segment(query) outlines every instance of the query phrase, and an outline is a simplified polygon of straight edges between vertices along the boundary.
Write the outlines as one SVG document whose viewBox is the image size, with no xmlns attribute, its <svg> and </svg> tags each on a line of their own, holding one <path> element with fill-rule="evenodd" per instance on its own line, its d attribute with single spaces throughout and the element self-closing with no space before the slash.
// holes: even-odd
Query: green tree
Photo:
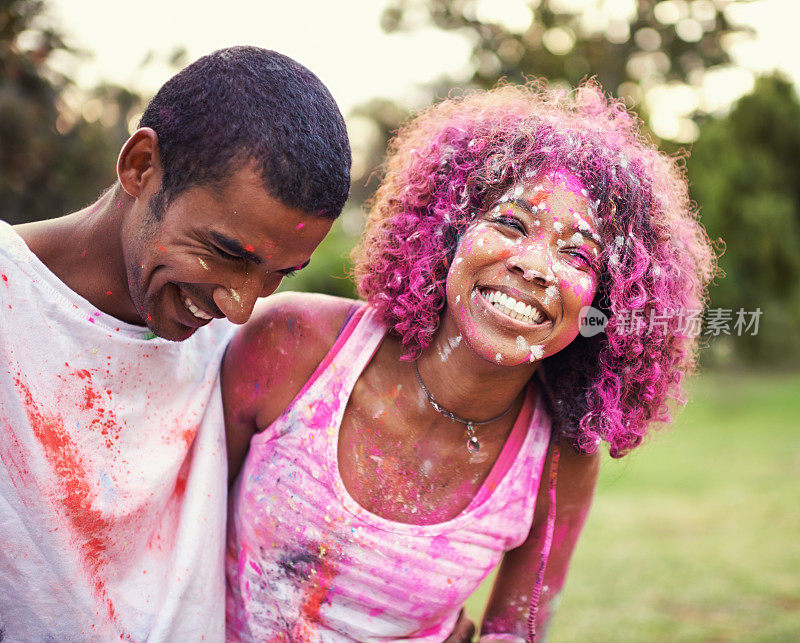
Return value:
<svg viewBox="0 0 800 643">
<path fill-rule="evenodd" d="M 746 29 L 731 24 L 723 9 L 734 0 L 641 0 L 626 2 L 604 2 L 600 0 L 499 0 L 394 0 L 383 14 L 383 27 L 389 32 L 414 29 L 431 24 L 440 29 L 465 33 L 473 43 L 472 60 L 474 71 L 469 85 L 485 88 L 492 87 L 501 76 L 513 82 L 523 82 L 527 76 L 542 76 L 553 82 L 562 81 L 574 86 L 587 76 L 596 76 L 605 88 L 634 104 L 640 101 L 643 91 L 669 81 L 697 83 L 701 72 L 707 68 L 731 63 L 724 43 L 727 38 Z"/>
<path fill-rule="evenodd" d="M 727 248 L 719 263 L 725 274 L 711 289 L 712 307 L 751 311 L 759 308 L 763 310 L 758 335 L 733 336 L 728 341 L 737 356 L 752 362 L 800 364 L 800 199 L 800 103 L 790 82 L 776 74 L 758 79 L 752 92 L 740 100 L 726 117 L 708 119 L 703 125 L 688 164 L 694 199 L 700 204 L 702 219 L 711 237 L 724 239 Z"/>
<path fill-rule="evenodd" d="M 91 92 L 80 92 L 66 76 L 56 71 L 51 62 L 55 55 L 75 56 L 80 54 L 66 45 L 62 33 L 46 19 L 44 0 L 0 0 L 0 217 L 12 224 L 58 216 L 81 207 L 92 200 L 114 180 L 116 155 L 127 134 L 128 117 L 140 107 L 141 99 L 136 93 L 105 84 Z M 71 91 L 83 99 L 76 105 L 65 100 Z"/>
</svg>

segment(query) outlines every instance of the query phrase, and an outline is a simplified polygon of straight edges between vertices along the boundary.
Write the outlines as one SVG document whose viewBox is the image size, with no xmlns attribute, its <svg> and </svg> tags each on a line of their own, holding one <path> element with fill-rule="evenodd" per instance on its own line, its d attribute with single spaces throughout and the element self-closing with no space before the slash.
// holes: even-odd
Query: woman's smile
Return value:
<svg viewBox="0 0 800 643">
<path fill-rule="evenodd" d="M 467 343 L 480 356 L 495 363 L 510 365 L 536 361 L 561 350 L 577 336 L 582 308 L 592 303 L 597 284 L 596 259 L 599 249 L 597 230 L 599 224 L 587 200 L 583 186 L 568 172 L 561 170 L 513 187 L 466 231 L 457 250 L 447 281 L 448 309 L 455 312 L 458 328 L 448 330 L 462 333 Z"/>
</svg>

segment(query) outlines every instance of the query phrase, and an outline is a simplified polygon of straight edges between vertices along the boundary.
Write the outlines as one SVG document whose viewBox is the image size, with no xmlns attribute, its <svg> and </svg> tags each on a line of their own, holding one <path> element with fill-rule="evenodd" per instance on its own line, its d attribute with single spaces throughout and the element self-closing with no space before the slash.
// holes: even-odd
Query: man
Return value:
<svg viewBox="0 0 800 643">
<path fill-rule="evenodd" d="M 118 158 L 118 181 L 90 207 L 57 219 L 13 227 L 0 223 L 0 641 L 150 640 L 157 641 L 222 640 L 225 601 L 222 569 L 226 492 L 225 450 L 217 371 L 232 326 L 247 320 L 257 298 L 271 294 L 285 276 L 303 267 L 342 209 L 349 187 L 350 152 L 343 120 L 329 92 L 311 72 L 285 56 L 249 46 L 220 50 L 195 62 L 165 84 L 144 112 L 139 129 L 124 145 Z"/>
</svg>

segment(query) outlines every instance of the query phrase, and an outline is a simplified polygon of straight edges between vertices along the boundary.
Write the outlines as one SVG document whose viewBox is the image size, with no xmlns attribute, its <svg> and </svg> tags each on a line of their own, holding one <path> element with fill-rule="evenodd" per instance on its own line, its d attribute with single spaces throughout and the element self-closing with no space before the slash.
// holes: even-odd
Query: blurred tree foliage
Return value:
<svg viewBox="0 0 800 643">
<path fill-rule="evenodd" d="M 67 76 L 58 72 L 51 62 L 55 56 L 67 57 L 81 55 L 65 44 L 62 34 L 46 19 L 44 0 L 0 0 L 0 217 L 12 224 L 58 216 L 79 208 L 91 201 L 115 179 L 115 163 L 120 146 L 127 136 L 127 123 L 131 113 L 137 110 L 142 100 L 138 95 L 122 88 L 104 85 L 85 95 L 81 94 Z"/>
<path fill-rule="evenodd" d="M 696 84 L 704 69 L 731 62 L 724 43 L 733 34 L 742 32 L 744 28 L 730 24 L 723 9 L 733 0 L 394 0 L 382 16 L 385 31 L 412 30 L 430 24 L 444 30 L 455 30 L 466 34 L 473 43 L 472 58 L 474 69 L 469 85 L 485 88 L 492 87 L 502 76 L 513 82 L 524 82 L 527 77 L 537 76 L 574 86 L 587 76 L 596 76 L 604 87 L 633 105 L 638 104 L 648 89 L 672 81 Z"/>
<path fill-rule="evenodd" d="M 647 118 L 648 92 L 666 85 L 699 88 L 707 70 L 731 63 L 727 47 L 735 38 L 748 36 L 749 28 L 730 23 L 724 9 L 736 0 L 482 0 L 392 0 L 382 15 L 382 27 L 388 32 L 415 31 L 429 26 L 463 34 L 472 43 L 471 74 L 466 83 L 445 77 L 426 89 L 431 101 L 448 94 L 454 85 L 489 88 L 501 78 L 520 83 L 531 77 L 544 77 L 550 82 L 574 86 L 587 76 L 596 76 L 606 89 L 616 94 Z M 389 139 L 409 112 L 407 107 L 381 97 L 355 108 L 348 118 L 354 157 L 351 208 L 362 208 L 377 187 L 382 159 Z M 337 226 L 315 255 L 315 266 L 334 269 L 338 277 L 348 271 L 340 251 L 353 245 L 356 226 Z M 326 280 L 313 269 L 286 286 L 305 287 L 309 283 L 326 291 L 343 293 L 341 279 Z M 670 153 L 678 146 L 668 139 L 661 144 Z M 689 120 L 691 134 L 696 133 L 696 126 Z M 697 111 L 694 115 L 698 121 L 705 115 Z"/>
<path fill-rule="evenodd" d="M 757 306 L 763 311 L 758 336 L 733 337 L 726 345 L 725 338 L 719 348 L 734 348 L 736 357 L 749 361 L 800 364 L 800 205 L 800 102 L 790 82 L 777 75 L 759 78 L 752 92 L 739 100 L 727 117 L 706 120 L 688 163 L 694 199 L 700 204 L 701 216 L 710 236 L 724 238 L 727 248 L 719 263 L 725 274 L 711 290 L 712 306 L 753 311 Z"/>
</svg>

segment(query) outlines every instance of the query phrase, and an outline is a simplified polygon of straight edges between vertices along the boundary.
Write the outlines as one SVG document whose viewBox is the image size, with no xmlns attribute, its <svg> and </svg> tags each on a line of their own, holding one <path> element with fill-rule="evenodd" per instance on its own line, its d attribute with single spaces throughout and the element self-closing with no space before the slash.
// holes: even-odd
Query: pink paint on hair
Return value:
<svg viewBox="0 0 800 643">
<path fill-rule="evenodd" d="M 400 129 L 385 165 L 386 174 L 370 212 L 367 227 L 354 254 L 354 270 L 359 291 L 400 337 L 409 359 L 415 357 L 432 341 L 445 303 L 446 268 L 460 237 L 477 216 L 492 206 L 491 199 L 537 174 L 553 172 L 588 201 L 599 220 L 604 249 L 599 258 L 603 278 L 595 300 L 603 302 L 610 319 L 606 334 L 589 341 L 579 336 L 569 347 L 545 359 L 554 402 L 567 402 L 554 421 L 580 451 L 593 452 L 604 439 L 613 457 L 620 457 L 641 443 L 651 424 L 670 420 L 669 400 L 683 401 L 680 379 L 694 368 L 697 341 L 680 334 L 675 315 L 666 331 L 645 335 L 618 332 L 621 316 L 648 306 L 657 315 L 704 307 L 707 286 L 715 270 L 715 256 L 688 197 L 688 187 L 680 164 L 641 138 L 637 118 L 619 101 L 609 99 L 596 82 L 589 82 L 568 95 L 538 85 L 504 86 L 488 92 L 475 92 L 432 105 Z M 630 240 L 623 248 L 614 247 L 613 240 L 618 237 Z M 651 278 L 648 271 L 658 264 L 661 277 Z"/>
</svg>

